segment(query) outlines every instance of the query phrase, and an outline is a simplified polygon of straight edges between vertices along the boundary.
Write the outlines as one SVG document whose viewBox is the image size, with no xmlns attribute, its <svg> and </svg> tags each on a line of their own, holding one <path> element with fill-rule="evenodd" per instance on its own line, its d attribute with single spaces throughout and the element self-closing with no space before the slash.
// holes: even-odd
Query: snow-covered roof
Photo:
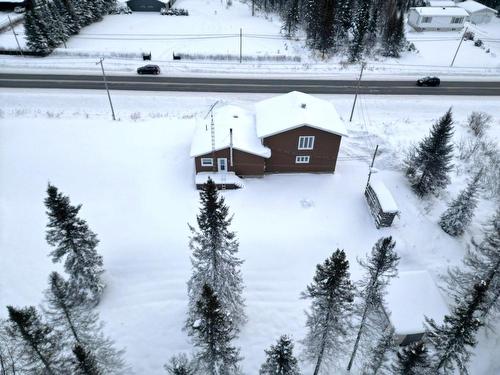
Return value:
<svg viewBox="0 0 500 375">
<path fill-rule="evenodd" d="M 394 213 L 398 212 L 398 207 L 391 193 L 382 181 L 376 177 L 372 177 L 370 181 L 370 185 L 377 196 L 379 202 L 383 211 L 387 213 Z"/>
<path fill-rule="evenodd" d="M 441 295 L 439 290 L 427 271 L 408 271 L 399 273 L 399 277 L 392 280 L 387 290 L 386 301 L 391 322 L 397 335 L 403 335 L 420 333 L 424 332 L 424 316 L 434 319 L 439 324 L 441 324 L 445 315 L 449 314 L 449 310 Z"/>
<path fill-rule="evenodd" d="M 289 93 L 261 101 L 256 104 L 256 128 L 258 137 L 263 138 L 302 126 L 306 125 L 315 128 L 343 136 L 347 136 L 347 131 L 334 106 L 329 102 L 304 93 L 294 91 Z"/>
<path fill-rule="evenodd" d="M 242 108 L 232 105 L 228 105 L 214 109 L 213 116 L 215 135 L 215 151 L 230 147 L 230 129 L 232 129 L 233 137 L 233 148 L 245 152 L 268 158 L 271 154 L 270 149 L 262 145 L 260 140 L 256 135 L 254 115 Z M 201 121 L 197 127 L 192 142 L 191 147 L 190 156 L 194 157 L 206 154 L 212 151 L 211 130 L 211 117 L 207 115 L 207 118 Z"/>
<path fill-rule="evenodd" d="M 497 11 L 482 4 L 478 2 L 472 0 L 469 0 L 455 4 L 459 7 L 462 8 L 468 12 L 469 14 L 484 10 L 486 9 L 491 11 L 495 13 L 497 13 Z"/>
<path fill-rule="evenodd" d="M 427 3 L 432 7 L 455 7 L 456 5 L 456 3 L 454 1 L 450 0 L 429 0 Z"/>
<path fill-rule="evenodd" d="M 456 6 L 454 7 L 420 7 L 410 8 L 415 10 L 419 14 L 423 16 L 441 16 L 456 17 L 467 16 L 469 15 L 466 10 Z"/>
</svg>

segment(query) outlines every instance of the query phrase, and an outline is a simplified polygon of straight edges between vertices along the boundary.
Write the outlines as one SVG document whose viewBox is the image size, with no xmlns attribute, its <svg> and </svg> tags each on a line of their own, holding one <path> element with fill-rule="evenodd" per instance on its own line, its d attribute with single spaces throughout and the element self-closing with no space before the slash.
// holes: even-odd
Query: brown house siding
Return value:
<svg viewBox="0 0 500 375">
<path fill-rule="evenodd" d="M 334 172 L 341 141 L 341 136 L 307 126 L 303 126 L 288 131 L 264 138 L 264 145 L 271 149 L 271 157 L 266 160 L 266 172 L 280 173 L 295 172 Z M 298 144 L 299 136 L 314 136 L 315 138 L 313 150 L 298 150 Z M 296 156 L 310 156 L 310 160 L 308 164 L 295 164 Z"/>
<path fill-rule="evenodd" d="M 229 147 L 215 152 L 214 167 L 201 167 L 201 158 L 213 158 L 212 152 L 201 156 L 195 157 L 195 166 L 196 172 L 208 172 L 217 171 L 217 158 L 227 158 L 228 167 L 228 171 L 233 171 L 240 176 L 253 176 L 264 175 L 265 158 L 238 150 L 233 149 L 233 167 L 230 166 L 230 152 Z"/>
</svg>

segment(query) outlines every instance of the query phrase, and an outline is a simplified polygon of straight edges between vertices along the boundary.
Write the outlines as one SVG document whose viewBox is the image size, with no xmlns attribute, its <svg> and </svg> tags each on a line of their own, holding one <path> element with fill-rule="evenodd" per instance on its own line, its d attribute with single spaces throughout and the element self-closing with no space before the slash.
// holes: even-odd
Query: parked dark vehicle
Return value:
<svg viewBox="0 0 500 375">
<path fill-rule="evenodd" d="M 156 65 L 146 65 L 141 67 L 140 66 L 137 70 L 137 73 L 142 75 L 143 74 L 151 74 L 156 75 L 160 74 L 160 67 Z"/>
<path fill-rule="evenodd" d="M 162 8 L 160 12 L 163 15 L 184 16 L 188 16 L 189 14 L 187 10 L 186 9 L 176 8 L 169 8 L 171 9 Z"/>
<path fill-rule="evenodd" d="M 416 82 L 418 86 L 433 86 L 431 87 L 439 86 L 440 84 L 440 79 L 437 77 L 432 77 L 428 76 L 417 80 L 417 82 Z"/>
</svg>

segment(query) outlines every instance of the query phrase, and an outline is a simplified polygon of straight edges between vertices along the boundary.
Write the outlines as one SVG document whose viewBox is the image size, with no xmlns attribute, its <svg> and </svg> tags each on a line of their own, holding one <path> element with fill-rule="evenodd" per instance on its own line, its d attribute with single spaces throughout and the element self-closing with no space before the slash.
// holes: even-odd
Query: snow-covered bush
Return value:
<svg viewBox="0 0 500 375">
<path fill-rule="evenodd" d="M 472 131 L 474 135 L 478 137 L 482 137 L 485 133 L 491 126 L 492 116 L 484 112 L 472 112 L 468 118 L 468 122 L 467 127 Z"/>
</svg>

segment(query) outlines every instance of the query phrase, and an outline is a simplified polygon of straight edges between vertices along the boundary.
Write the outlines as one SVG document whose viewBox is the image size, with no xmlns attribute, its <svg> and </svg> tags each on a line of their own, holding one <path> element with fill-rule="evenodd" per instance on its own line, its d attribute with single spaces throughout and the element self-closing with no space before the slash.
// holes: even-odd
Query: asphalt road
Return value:
<svg viewBox="0 0 500 375">
<path fill-rule="evenodd" d="M 132 76 L 107 76 L 109 87 L 113 90 L 168 91 L 203 92 L 268 93 L 282 93 L 295 90 L 313 94 L 351 94 L 355 92 L 357 84 L 355 80 L 275 79 L 205 78 L 185 77 L 149 76 Z M 440 87 L 417 87 L 414 81 L 377 81 L 363 80 L 360 85 L 359 94 L 389 95 L 460 95 L 483 96 L 500 96 L 500 82 L 478 82 L 442 81 Z M 0 73 L 0 87 L 23 88 L 72 89 L 104 89 L 103 76 L 89 75 L 21 74 L 14 74 Z"/>
</svg>

